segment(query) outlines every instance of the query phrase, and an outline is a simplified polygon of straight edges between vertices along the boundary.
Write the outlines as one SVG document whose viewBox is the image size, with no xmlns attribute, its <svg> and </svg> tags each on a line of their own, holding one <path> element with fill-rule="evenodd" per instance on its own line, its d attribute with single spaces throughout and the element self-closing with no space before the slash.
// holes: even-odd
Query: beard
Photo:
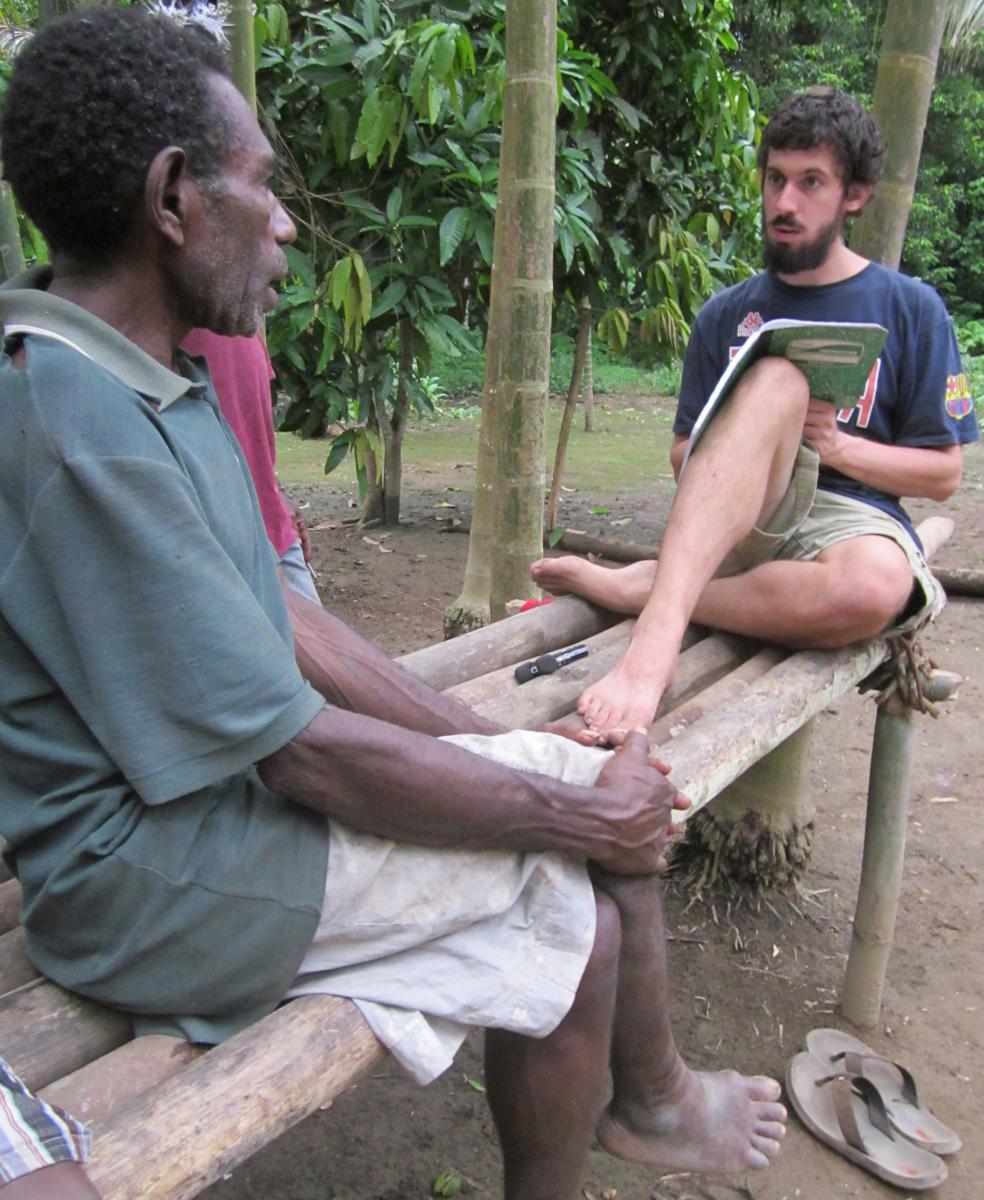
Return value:
<svg viewBox="0 0 984 1200">
<path fill-rule="evenodd" d="M 771 240 L 770 231 L 763 214 L 762 223 L 763 245 L 763 262 L 766 269 L 785 275 L 792 275 L 816 269 L 823 265 L 832 247 L 843 231 L 843 217 L 838 217 L 821 229 L 813 240 L 795 245 Z"/>
</svg>

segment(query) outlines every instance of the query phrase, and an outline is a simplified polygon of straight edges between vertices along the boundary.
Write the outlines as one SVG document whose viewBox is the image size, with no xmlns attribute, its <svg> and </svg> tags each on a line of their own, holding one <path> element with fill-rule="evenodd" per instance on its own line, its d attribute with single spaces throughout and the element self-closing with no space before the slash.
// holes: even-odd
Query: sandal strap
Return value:
<svg viewBox="0 0 984 1200">
<path fill-rule="evenodd" d="M 864 1062 L 870 1062 L 894 1067 L 901 1075 L 901 1095 L 904 1102 L 918 1108 L 918 1097 L 914 1077 L 905 1067 L 898 1063 L 873 1053 L 866 1054 L 850 1051 L 843 1051 L 831 1056 L 831 1061 L 842 1065 L 844 1072 L 850 1075 L 864 1076 Z"/>
<path fill-rule="evenodd" d="M 830 1086 L 834 1109 L 839 1127 L 848 1145 L 865 1154 L 870 1153 L 856 1118 L 853 1102 L 853 1096 L 859 1096 L 866 1106 L 872 1125 L 894 1141 L 895 1136 L 880 1094 L 875 1086 L 863 1076 L 839 1072 L 816 1080 L 816 1087 Z"/>
</svg>

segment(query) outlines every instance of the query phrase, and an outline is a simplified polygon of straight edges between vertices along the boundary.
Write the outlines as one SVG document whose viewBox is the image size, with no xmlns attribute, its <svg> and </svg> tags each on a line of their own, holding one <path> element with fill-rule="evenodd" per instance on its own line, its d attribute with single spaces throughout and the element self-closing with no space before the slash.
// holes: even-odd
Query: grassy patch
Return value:
<svg viewBox="0 0 984 1200">
<path fill-rule="evenodd" d="M 585 435 L 580 410 L 576 415 L 566 458 L 564 484 L 590 494 L 611 495 L 620 491 L 644 488 L 671 477 L 668 460 L 674 399 L 607 400 L 600 397 L 596 402 L 595 433 Z M 479 422 L 477 414 L 442 424 L 420 423 L 408 430 L 404 445 L 404 465 L 425 467 L 436 476 L 453 472 L 463 464 L 473 467 L 476 460 Z M 278 474 L 285 486 L 323 482 L 328 443 L 324 441 L 304 441 L 294 435 L 277 433 Z M 550 479 L 563 405 L 554 399 L 548 413 L 546 440 L 546 470 Z M 354 471 L 349 460 L 326 478 L 339 486 L 354 484 Z"/>
</svg>

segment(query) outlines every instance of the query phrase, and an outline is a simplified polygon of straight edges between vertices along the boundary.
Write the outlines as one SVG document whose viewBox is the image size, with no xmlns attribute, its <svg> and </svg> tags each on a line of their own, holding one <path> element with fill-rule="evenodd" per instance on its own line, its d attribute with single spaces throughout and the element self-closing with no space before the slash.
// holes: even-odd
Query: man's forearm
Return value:
<svg viewBox="0 0 984 1200">
<path fill-rule="evenodd" d="M 332 705 L 377 718 L 405 728 L 437 736 L 453 733 L 474 732 L 486 734 L 501 732 L 501 727 L 480 717 L 464 706 L 432 689 L 415 678 L 340 620 L 285 587 L 284 592 L 290 615 L 297 663 L 303 675 Z"/>
<path fill-rule="evenodd" d="M 957 445 L 941 447 L 915 447 L 888 445 L 849 435 L 843 435 L 837 440 L 835 452 L 820 456 L 823 463 L 860 482 L 894 496 L 946 500 L 955 492 L 961 480 L 963 460 L 962 448 Z"/>
<path fill-rule="evenodd" d="M 515 771 L 445 742 L 327 706 L 294 740 L 259 764 L 260 777 L 271 790 L 323 813 L 355 829 L 404 842 L 445 847 L 520 850 L 560 850 L 605 861 L 619 860 L 665 836 L 672 787 L 660 778 L 638 786 L 576 787 L 543 775 Z"/>
</svg>

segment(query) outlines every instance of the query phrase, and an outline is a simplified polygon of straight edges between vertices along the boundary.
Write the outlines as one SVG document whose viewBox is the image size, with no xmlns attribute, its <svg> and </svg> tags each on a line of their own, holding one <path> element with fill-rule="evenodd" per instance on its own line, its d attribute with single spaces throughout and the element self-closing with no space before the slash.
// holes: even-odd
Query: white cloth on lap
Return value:
<svg viewBox="0 0 984 1200">
<path fill-rule="evenodd" d="M 561 854 L 437 849 L 401 844 L 355 832 L 332 822 L 328 873 L 321 923 L 288 996 L 330 994 L 353 998 L 376 1035 L 419 1083 L 429 1083 L 450 1065 L 470 1027 L 499 1027 L 538 1038 L 550 1034 L 569 1010 L 594 941 L 596 901 L 584 864 Z M 592 786 L 610 753 L 583 747 L 570 740 L 543 732 L 517 731 L 497 736 L 457 735 L 445 740 L 513 768 L 549 775 L 577 785 Z"/>
</svg>

